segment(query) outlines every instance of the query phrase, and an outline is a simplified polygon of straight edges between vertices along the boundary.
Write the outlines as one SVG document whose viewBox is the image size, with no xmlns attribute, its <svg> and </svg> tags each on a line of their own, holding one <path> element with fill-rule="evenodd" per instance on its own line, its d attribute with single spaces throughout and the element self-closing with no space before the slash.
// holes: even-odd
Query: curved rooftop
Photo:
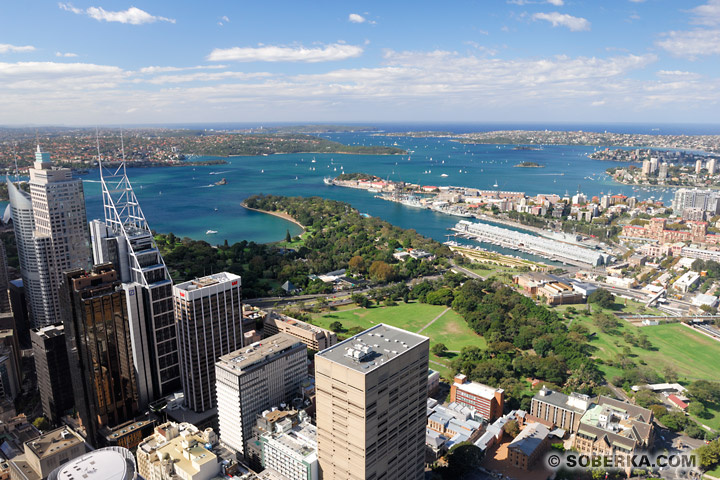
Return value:
<svg viewBox="0 0 720 480">
<path fill-rule="evenodd" d="M 6 180 L 8 188 L 8 193 L 10 202 L 15 208 L 22 209 L 31 209 L 32 207 L 31 201 L 28 195 L 20 191 L 10 179 L 6 177 Z"/>
<path fill-rule="evenodd" d="M 135 459 L 128 449 L 120 447 L 107 447 L 90 452 L 67 463 L 57 468 L 49 475 L 48 480 L 133 480 L 138 477 Z"/>
</svg>

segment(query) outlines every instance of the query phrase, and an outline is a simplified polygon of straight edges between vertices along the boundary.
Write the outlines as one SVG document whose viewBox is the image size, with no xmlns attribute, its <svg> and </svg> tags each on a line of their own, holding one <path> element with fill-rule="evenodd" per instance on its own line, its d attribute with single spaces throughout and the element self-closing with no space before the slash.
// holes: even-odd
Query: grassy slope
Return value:
<svg viewBox="0 0 720 480">
<path fill-rule="evenodd" d="M 625 346 L 629 347 L 636 363 L 643 362 L 662 376 L 664 368 L 669 367 L 676 371 L 682 384 L 699 379 L 715 381 L 720 377 L 720 343 L 677 323 L 654 326 L 636 327 L 623 321 L 615 334 L 606 334 L 599 331 L 588 317 L 578 316 L 576 320 L 584 324 L 592 332 L 596 332 L 596 336 L 591 340 L 590 345 L 595 348 L 593 356 L 603 360 L 617 359 L 621 354 Z M 625 331 L 646 334 L 653 347 L 651 351 L 628 345 L 622 337 Z M 709 418 L 692 418 L 715 429 L 720 429 L 720 405 L 708 407 Z M 605 365 L 599 365 L 608 380 L 621 374 L 621 369 Z"/>
<path fill-rule="evenodd" d="M 313 323 L 326 328 L 334 321 L 339 321 L 346 330 L 355 327 L 366 329 L 381 322 L 414 332 L 419 331 L 439 315 L 444 314 L 420 334 L 431 338 L 431 346 L 437 343 L 444 343 L 451 352 L 442 357 L 431 354 L 431 359 L 430 367 L 439 371 L 443 377 L 450 378 L 452 374 L 448 364 L 457 355 L 452 351 L 459 352 L 464 346 L 475 345 L 484 348 L 486 344 L 483 338 L 475 334 L 467 325 L 460 315 L 451 310 L 445 311 L 447 307 L 430 305 L 414 302 L 406 304 L 402 303 L 392 307 L 371 307 L 370 309 L 354 308 L 316 315 Z"/>
</svg>

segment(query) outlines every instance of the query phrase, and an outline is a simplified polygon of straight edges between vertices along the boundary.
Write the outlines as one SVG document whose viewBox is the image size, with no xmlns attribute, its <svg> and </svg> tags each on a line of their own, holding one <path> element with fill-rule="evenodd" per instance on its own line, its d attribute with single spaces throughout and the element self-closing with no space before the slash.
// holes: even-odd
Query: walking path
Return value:
<svg viewBox="0 0 720 480">
<path fill-rule="evenodd" d="M 416 332 L 417 333 L 419 334 L 430 326 L 437 320 L 440 318 L 452 308 L 448 307 L 445 310 L 438 315 L 426 325 Z"/>
</svg>

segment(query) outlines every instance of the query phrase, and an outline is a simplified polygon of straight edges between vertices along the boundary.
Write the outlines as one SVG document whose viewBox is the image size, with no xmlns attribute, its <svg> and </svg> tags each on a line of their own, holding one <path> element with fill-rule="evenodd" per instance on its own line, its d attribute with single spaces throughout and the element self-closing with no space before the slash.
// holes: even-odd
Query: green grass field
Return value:
<svg viewBox="0 0 720 480">
<path fill-rule="evenodd" d="M 593 357 L 604 360 L 614 360 L 620 357 L 625 347 L 629 347 L 635 363 L 640 364 L 641 361 L 662 376 L 665 368 L 671 368 L 678 374 L 681 384 L 700 379 L 715 381 L 720 377 L 720 343 L 679 323 L 671 323 L 654 326 L 637 327 L 622 320 L 616 334 L 607 334 L 600 331 L 588 316 L 578 315 L 574 321 L 580 322 L 597 335 L 589 343 L 594 348 Z M 622 337 L 625 331 L 646 334 L 652 346 L 652 350 L 645 350 L 628 344 Z M 708 418 L 692 417 L 697 421 L 715 429 L 720 429 L 720 406 L 707 408 Z M 607 365 L 599 365 L 608 381 L 622 373 L 621 369 Z"/>
<path fill-rule="evenodd" d="M 441 357 L 431 354 L 430 363 L 430 368 L 438 370 L 444 378 L 451 378 L 452 372 L 449 366 L 450 362 L 464 346 L 474 345 L 484 348 L 486 345 L 485 340 L 470 329 L 460 315 L 444 306 L 436 306 L 414 302 L 406 303 L 398 303 L 397 307 L 376 306 L 366 309 L 351 307 L 347 309 L 315 315 L 312 322 L 327 329 L 332 322 L 338 321 L 342 324 L 345 331 L 355 327 L 366 329 L 380 323 L 384 323 L 428 336 L 431 341 L 431 346 L 437 343 L 444 343 L 449 351 L 445 356 Z M 422 329 L 440 315 L 427 329 Z"/>
</svg>

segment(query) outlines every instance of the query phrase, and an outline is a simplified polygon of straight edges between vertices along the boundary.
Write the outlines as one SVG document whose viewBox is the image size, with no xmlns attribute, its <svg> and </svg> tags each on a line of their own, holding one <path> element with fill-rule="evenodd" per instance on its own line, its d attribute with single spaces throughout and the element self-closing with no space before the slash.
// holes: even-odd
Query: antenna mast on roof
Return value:
<svg viewBox="0 0 720 480">
<path fill-rule="evenodd" d="M 102 169 L 101 158 L 99 142 L 99 130 L 97 126 L 96 127 L 96 142 L 97 154 L 98 164 L 100 171 L 100 175 L 102 179 L 103 172 Z"/>
<path fill-rule="evenodd" d="M 18 182 L 19 180 L 18 162 L 17 159 L 18 154 L 17 153 L 17 142 L 15 142 L 14 145 L 14 152 L 15 172 L 15 177 L 16 177 L 15 181 Z"/>
</svg>

